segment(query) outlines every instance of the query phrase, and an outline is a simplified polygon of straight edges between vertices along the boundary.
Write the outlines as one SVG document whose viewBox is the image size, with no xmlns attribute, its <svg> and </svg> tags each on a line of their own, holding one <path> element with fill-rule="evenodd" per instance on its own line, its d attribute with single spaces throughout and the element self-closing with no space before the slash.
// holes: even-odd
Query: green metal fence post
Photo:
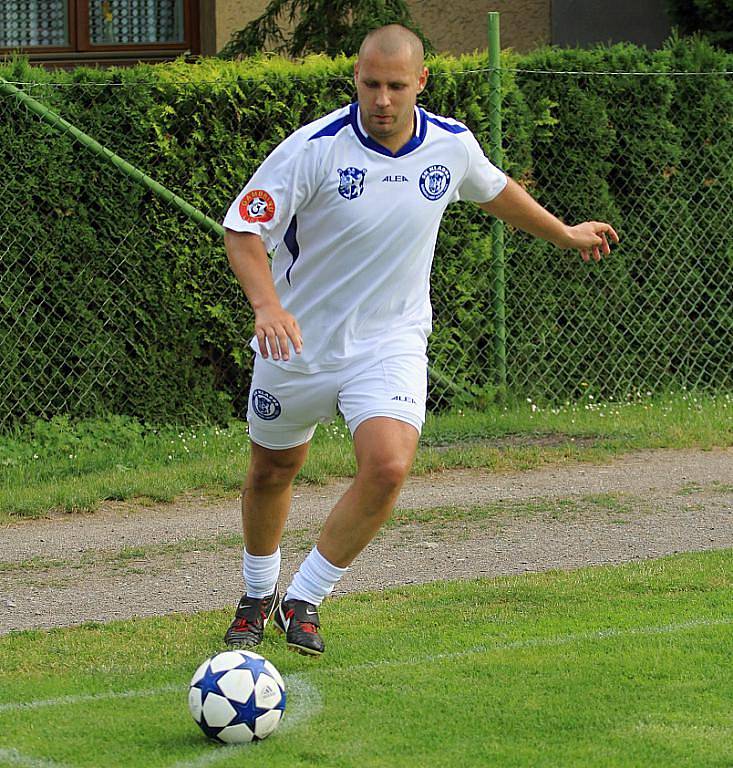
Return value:
<svg viewBox="0 0 733 768">
<path fill-rule="evenodd" d="M 221 225 L 156 181 L 73 125 L 50 109 L 0 77 L 0 94 L 13 97 L 55 129 L 62 133 L 68 133 L 102 159 L 112 164 L 136 183 L 142 184 L 167 203 L 176 207 L 201 228 L 221 237 L 225 233 Z"/>
<path fill-rule="evenodd" d="M 507 387 L 506 352 L 504 224 L 501 220 L 495 219 L 491 227 L 493 280 L 494 352 L 495 380 L 498 398 L 504 398 Z M 488 42 L 490 98 L 489 135 L 490 139 L 489 160 L 500 169 L 503 165 L 501 102 L 500 41 L 500 13 L 491 11 L 488 15 Z"/>
</svg>

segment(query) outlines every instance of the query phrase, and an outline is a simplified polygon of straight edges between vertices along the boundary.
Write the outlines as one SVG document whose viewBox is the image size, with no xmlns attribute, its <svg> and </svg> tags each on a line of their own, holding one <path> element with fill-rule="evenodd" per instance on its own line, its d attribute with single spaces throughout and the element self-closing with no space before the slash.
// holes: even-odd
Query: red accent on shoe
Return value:
<svg viewBox="0 0 733 768">
<path fill-rule="evenodd" d="M 315 624 L 309 623 L 302 623 L 300 626 L 301 629 L 308 633 L 317 634 L 317 628 Z"/>
</svg>

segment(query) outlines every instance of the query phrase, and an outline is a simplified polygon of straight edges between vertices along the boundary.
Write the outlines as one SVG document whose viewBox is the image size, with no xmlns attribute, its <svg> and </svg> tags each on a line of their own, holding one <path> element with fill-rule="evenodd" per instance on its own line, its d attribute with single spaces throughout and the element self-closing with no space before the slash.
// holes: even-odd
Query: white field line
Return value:
<svg viewBox="0 0 733 768">
<path fill-rule="evenodd" d="M 349 672 L 373 668 L 404 666 L 463 658 L 469 656 L 507 650 L 563 646 L 581 642 L 596 642 L 618 638 L 672 634 L 702 628 L 733 625 L 733 617 L 717 619 L 698 619 L 680 623 L 624 629 L 608 629 L 591 632 L 563 635 L 552 638 L 528 639 L 490 645 L 482 645 L 461 651 L 440 653 L 406 659 L 372 662 L 344 667 L 315 668 L 306 674 Z M 304 674 L 285 675 L 286 687 L 291 697 L 295 693 L 295 700 L 288 703 L 288 714 L 278 732 L 283 733 L 297 727 L 319 711 L 323 705 L 320 693 L 316 687 L 304 679 Z M 61 697 L 27 702 L 7 703 L 0 705 L 0 712 L 35 709 L 43 707 L 113 699 L 152 696 L 167 692 L 184 690 L 185 686 L 170 684 L 159 688 Z M 0 749 L 0 765 L 24 768 L 69 768 L 61 763 L 24 756 L 16 750 Z M 204 768 L 229 756 L 235 750 L 246 749 L 247 745 L 220 748 L 204 754 L 195 759 L 176 763 L 170 768 Z"/>
<path fill-rule="evenodd" d="M 288 697 L 287 710 L 287 716 L 283 719 L 282 724 L 276 733 L 285 733 L 296 728 L 316 714 L 323 708 L 323 701 L 319 690 L 311 683 L 304 679 L 303 674 L 291 674 L 284 677 Z M 296 700 L 290 705 L 290 697 L 294 695 Z"/>
<path fill-rule="evenodd" d="M 71 695 L 47 699 L 24 702 L 16 702 L 0 704 L 0 714 L 6 711 L 29 710 L 41 708 L 68 705 L 74 705 L 78 703 L 94 702 L 106 700 L 125 699 L 153 696 L 173 691 L 179 691 L 184 688 L 179 684 L 168 684 L 154 689 L 148 689 L 120 691 L 114 691 L 92 694 Z"/>
<path fill-rule="evenodd" d="M 582 642 L 596 642 L 610 639 L 640 636 L 651 636 L 678 633 L 693 629 L 733 625 L 733 617 L 717 619 L 700 619 L 674 624 L 623 629 L 607 629 L 590 632 L 563 635 L 552 638 L 544 638 L 520 640 L 503 643 L 481 645 L 460 651 L 440 653 L 418 657 L 370 662 L 344 667 L 331 667 L 312 670 L 316 673 L 321 672 L 329 674 L 342 671 L 349 672 L 373 668 L 407 666 L 462 658 L 470 656 L 506 650 L 553 647 Z"/>
<path fill-rule="evenodd" d="M 563 635 L 552 638 L 533 638 L 502 643 L 481 645 L 460 651 L 442 653 L 410 658 L 381 661 L 369 661 L 346 667 L 316 667 L 306 674 L 323 672 L 327 674 L 340 671 L 355 671 L 378 667 L 388 667 L 427 663 L 505 650 L 561 646 L 578 642 L 597 641 L 608 639 L 637 636 L 671 634 L 698 628 L 732 625 L 732 618 L 700 619 L 673 624 L 622 629 L 607 629 L 591 632 Z M 122 699 L 153 696 L 173 691 L 183 690 L 184 686 L 177 684 L 168 684 L 156 688 L 103 693 L 74 695 L 26 702 L 13 702 L 0 704 L 0 714 L 6 711 L 30 710 L 39 708 L 115 699 Z M 295 683 L 296 687 L 305 683 L 301 674 L 285 676 L 288 688 Z M 289 720 L 295 719 L 288 707 Z"/>
<path fill-rule="evenodd" d="M 318 689 L 299 674 L 284 675 L 288 699 L 286 715 L 276 734 L 289 732 L 319 712 L 323 705 L 322 698 Z M 0 705 L 0 713 L 4 711 L 24 711 L 41 708 L 125 698 L 147 697 L 172 692 L 182 692 L 188 688 L 179 684 L 170 684 L 153 689 L 137 690 L 62 697 L 28 702 L 8 703 Z M 14 749 L 0 749 L 0 765 L 15 768 L 71 768 L 57 762 L 23 755 Z M 206 752 L 197 758 L 176 763 L 170 768 L 203 768 L 225 759 L 234 752 L 250 746 L 245 744 L 219 747 Z"/>
<path fill-rule="evenodd" d="M 72 695 L 26 702 L 16 702 L 0 704 L 0 713 L 7 711 L 30 710 L 41 708 L 117 699 L 125 699 L 154 696 L 170 692 L 187 690 L 187 686 L 176 683 L 172 683 L 150 689 L 134 689 L 125 691 L 88 694 Z M 288 697 L 294 692 L 296 697 L 296 702 L 302 699 L 311 704 L 315 703 L 314 697 L 320 698 L 319 694 L 304 680 L 301 674 L 284 675 Z M 298 704 L 295 709 L 291 709 L 289 704 L 287 708 L 288 721 L 298 725 L 303 718 Z M 285 727 L 285 720 L 283 725 L 279 730 Z"/>
<path fill-rule="evenodd" d="M 0 748 L 0 766 L 11 766 L 14 768 L 66 768 L 66 766 L 53 761 L 42 759 L 34 758 L 23 755 L 14 749 L 4 749 Z"/>
</svg>

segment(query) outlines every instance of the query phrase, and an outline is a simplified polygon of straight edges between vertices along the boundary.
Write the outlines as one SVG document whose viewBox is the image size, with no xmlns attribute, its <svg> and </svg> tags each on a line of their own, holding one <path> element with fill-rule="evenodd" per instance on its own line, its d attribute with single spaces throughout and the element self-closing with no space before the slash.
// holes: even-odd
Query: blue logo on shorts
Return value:
<svg viewBox="0 0 733 768">
<path fill-rule="evenodd" d="M 252 394 L 252 406 L 254 411 L 257 416 L 264 420 L 275 420 L 281 413 L 281 407 L 279 401 L 272 395 L 261 389 L 255 389 Z"/>
<path fill-rule="evenodd" d="M 449 187 L 451 176 L 449 169 L 442 165 L 430 165 L 421 175 L 419 181 L 419 187 L 422 194 L 429 200 L 436 200 L 442 197 Z"/>
</svg>

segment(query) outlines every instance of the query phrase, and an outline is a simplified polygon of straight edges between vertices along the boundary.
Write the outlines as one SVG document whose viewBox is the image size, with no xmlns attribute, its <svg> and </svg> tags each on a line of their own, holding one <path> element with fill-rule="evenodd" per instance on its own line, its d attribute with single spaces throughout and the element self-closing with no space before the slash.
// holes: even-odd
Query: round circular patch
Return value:
<svg viewBox="0 0 733 768">
<path fill-rule="evenodd" d="M 275 203 L 269 193 L 264 190 L 259 189 L 248 192 L 241 200 L 239 206 L 239 212 L 242 219 L 249 223 L 264 223 L 270 221 L 273 217 L 275 213 Z"/>
<path fill-rule="evenodd" d="M 255 389 L 252 394 L 252 406 L 254 411 L 257 416 L 264 420 L 275 420 L 281 413 L 281 407 L 279 401 L 274 396 L 262 389 Z"/>
<path fill-rule="evenodd" d="M 431 165 L 422 172 L 419 181 L 419 187 L 422 194 L 429 200 L 436 200 L 442 197 L 449 187 L 451 176 L 449 169 L 442 165 Z"/>
</svg>

